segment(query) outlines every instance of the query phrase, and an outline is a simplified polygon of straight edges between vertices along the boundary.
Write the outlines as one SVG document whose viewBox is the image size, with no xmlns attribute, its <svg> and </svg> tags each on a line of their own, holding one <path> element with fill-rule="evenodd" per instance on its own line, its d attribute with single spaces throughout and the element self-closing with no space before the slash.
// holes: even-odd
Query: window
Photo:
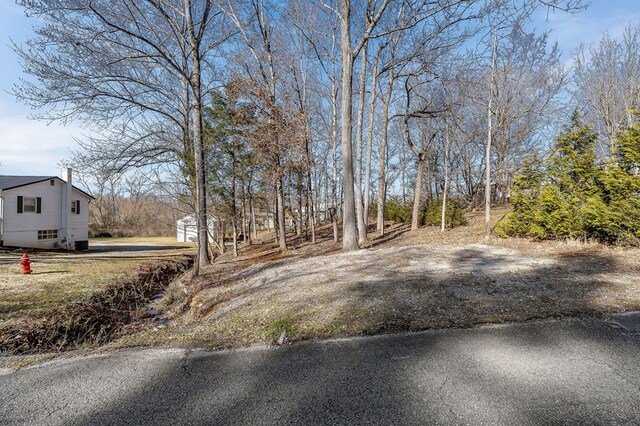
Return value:
<svg viewBox="0 0 640 426">
<path fill-rule="evenodd" d="M 21 214 L 25 212 L 34 212 L 40 214 L 41 212 L 41 197 L 29 197 L 17 196 L 17 213 Z"/>
<path fill-rule="evenodd" d="M 57 238 L 57 230 L 38 230 L 38 240 L 58 239 Z"/>
<path fill-rule="evenodd" d="M 55 181 L 56 180 L 52 179 L 50 181 L 50 186 L 55 186 Z"/>
<path fill-rule="evenodd" d="M 71 206 L 71 213 L 76 214 L 80 214 L 80 200 L 73 200 Z"/>
<path fill-rule="evenodd" d="M 36 198 L 32 197 L 24 197 L 23 202 L 23 211 L 26 212 L 36 212 Z"/>
</svg>

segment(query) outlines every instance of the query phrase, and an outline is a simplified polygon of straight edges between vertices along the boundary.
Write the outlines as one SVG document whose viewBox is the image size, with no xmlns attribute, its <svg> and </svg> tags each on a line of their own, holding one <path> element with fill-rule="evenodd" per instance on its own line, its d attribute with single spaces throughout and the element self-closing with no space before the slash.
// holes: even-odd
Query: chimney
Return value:
<svg viewBox="0 0 640 426">
<path fill-rule="evenodd" d="M 61 174 L 61 179 L 66 183 L 62 185 L 61 204 L 61 227 L 59 237 L 62 242 L 63 238 L 65 243 L 60 245 L 64 248 L 73 247 L 70 232 L 70 219 L 71 213 L 72 191 L 72 168 L 64 167 Z"/>
<path fill-rule="evenodd" d="M 72 168 L 67 167 L 63 167 L 61 173 L 61 179 L 66 182 L 70 184 L 72 184 Z"/>
</svg>

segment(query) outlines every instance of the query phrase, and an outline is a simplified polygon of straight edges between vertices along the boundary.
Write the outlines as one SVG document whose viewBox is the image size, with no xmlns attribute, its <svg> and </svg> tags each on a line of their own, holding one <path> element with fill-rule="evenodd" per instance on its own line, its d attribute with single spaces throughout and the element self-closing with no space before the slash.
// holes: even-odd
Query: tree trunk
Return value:
<svg viewBox="0 0 640 426">
<path fill-rule="evenodd" d="M 233 253 L 234 257 L 238 257 L 238 237 L 237 214 L 236 179 L 236 161 L 234 152 L 232 150 L 231 155 L 232 164 L 231 181 L 231 215 L 232 221 L 233 243 Z"/>
<path fill-rule="evenodd" d="M 238 238 L 237 227 L 238 229 L 237 223 L 237 219 L 233 217 L 232 221 L 233 239 L 233 253 L 234 257 L 238 257 Z"/>
<path fill-rule="evenodd" d="M 248 231 L 250 235 L 249 243 L 250 245 L 253 239 L 257 238 L 257 231 L 256 227 L 254 210 L 253 201 L 252 184 L 253 178 L 253 172 L 249 172 L 248 181 L 246 189 L 246 193 L 249 200 L 247 200 L 249 212 L 248 211 L 249 217 L 247 218 L 248 224 Z"/>
<path fill-rule="evenodd" d="M 315 213 L 313 196 L 311 180 L 311 173 L 312 172 L 308 171 L 307 182 L 308 187 L 307 190 L 307 210 L 309 214 L 309 221 L 311 229 L 311 240 L 312 244 L 316 244 L 315 220 Z"/>
<path fill-rule="evenodd" d="M 374 58 L 372 70 L 372 76 L 370 100 L 369 111 L 368 136 L 367 145 L 367 160 L 365 174 L 364 203 L 364 215 L 365 223 L 368 224 L 368 220 L 370 205 L 370 193 L 371 167 L 372 157 L 373 137 L 375 117 L 375 109 L 377 97 L 376 95 L 377 83 L 377 71 L 380 51 L 379 49 Z"/>
<path fill-rule="evenodd" d="M 434 178 L 432 168 L 432 163 L 431 159 L 432 155 L 432 150 L 430 145 L 426 151 L 425 158 L 426 156 L 426 179 L 427 177 L 426 187 L 427 193 L 425 194 L 427 200 L 433 200 L 433 184 Z"/>
<path fill-rule="evenodd" d="M 225 226 L 225 222 L 224 220 L 220 220 L 220 239 L 219 237 L 220 245 L 220 254 L 224 254 L 226 249 L 225 244 L 225 232 L 226 234 Z"/>
<path fill-rule="evenodd" d="M 406 188 L 406 146 L 402 143 L 400 150 L 400 162 L 401 180 L 401 184 L 402 204 L 404 205 L 406 202 L 407 191 Z"/>
<path fill-rule="evenodd" d="M 328 174 L 328 170 L 324 172 L 325 179 L 325 183 L 324 204 L 324 215 L 323 222 L 327 221 L 328 210 L 330 206 L 330 196 L 329 198 L 330 190 L 330 183 Z M 334 235 L 334 240 L 336 236 L 337 235 Z"/>
<path fill-rule="evenodd" d="M 191 1 L 185 1 L 185 18 L 188 26 L 192 65 L 191 83 L 191 87 L 193 94 L 193 129 L 197 204 L 197 222 L 198 244 L 198 254 L 194 271 L 194 276 L 198 275 L 201 267 L 209 264 L 207 214 L 206 178 L 205 157 L 204 141 L 203 137 L 201 79 L 201 60 L 200 43 L 196 36 L 196 32 L 191 14 Z"/>
<path fill-rule="evenodd" d="M 283 177 L 279 176 L 276 181 L 277 203 L 278 224 L 279 232 L 279 247 L 281 251 L 287 251 L 286 230 L 286 221 L 284 209 L 284 191 L 282 182 L 282 178 Z"/>
<path fill-rule="evenodd" d="M 447 122 L 446 129 L 445 139 L 444 168 L 444 185 L 442 201 L 441 222 L 441 232 L 444 232 L 446 228 L 446 209 L 448 190 L 449 170 L 449 127 Z"/>
<path fill-rule="evenodd" d="M 274 215 L 273 228 L 276 242 L 279 242 L 279 210 L 278 203 L 279 205 L 278 185 L 274 183 L 274 209 L 273 211 Z"/>
<path fill-rule="evenodd" d="M 325 207 L 325 215 L 331 208 L 334 213 L 329 215 L 333 225 L 334 241 L 336 244 L 339 240 L 337 221 L 336 207 L 338 203 L 337 196 L 337 140 L 338 122 L 337 103 L 334 79 L 332 82 L 332 146 L 333 150 L 332 177 L 332 205 L 329 207 L 328 203 Z"/>
<path fill-rule="evenodd" d="M 314 208 L 314 213 L 313 217 L 314 221 L 314 225 L 317 226 L 321 223 L 319 216 L 319 209 L 321 205 L 322 200 L 323 176 L 326 173 L 315 170 L 311 174 L 313 180 L 312 185 L 312 189 L 315 189 L 311 193 L 311 201 Z M 326 167 L 322 167 L 323 171 L 326 171 Z"/>
<path fill-rule="evenodd" d="M 243 236 L 243 242 L 246 244 L 251 244 L 250 229 L 246 229 L 248 224 L 247 211 L 247 206 L 246 193 L 244 183 L 244 179 L 241 179 L 241 183 L 242 213 L 242 224 L 241 229 Z M 250 223 L 248 227 L 250 228 Z"/>
<path fill-rule="evenodd" d="M 489 97 L 487 111 L 487 120 L 488 128 L 486 150 L 485 156 L 486 160 L 485 187 L 485 218 L 486 234 L 490 235 L 492 230 L 491 221 L 491 155 L 492 133 L 492 112 L 493 88 L 495 69 L 496 43 L 495 33 L 494 32 L 492 47 L 492 60 L 490 78 Z"/>
<path fill-rule="evenodd" d="M 253 196 L 250 192 L 249 197 L 249 204 L 251 219 L 251 229 L 253 233 L 253 238 L 257 240 L 257 232 L 256 221 L 254 205 L 253 200 Z"/>
<path fill-rule="evenodd" d="M 343 195 L 344 199 L 343 210 L 343 250 L 347 251 L 359 249 L 355 209 L 353 165 L 352 156 L 352 89 L 353 67 L 354 58 L 351 49 L 350 18 L 350 0 L 342 0 L 340 14 L 341 29 L 342 77 L 341 121 L 343 180 Z"/>
<path fill-rule="evenodd" d="M 358 103 L 356 131 L 356 161 L 355 184 L 355 196 L 356 214 L 359 244 L 365 244 L 367 240 L 366 218 L 363 210 L 362 183 L 362 164 L 363 160 L 362 155 L 363 132 L 364 120 L 364 108 L 366 85 L 367 49 L 368 42 L 365 42 L 362 50 L 362 54 L 359 86 Z"/>
<path fill-rule="evenodd" d="M 377 204 L 378 208 L 377 217 L 377 231 L 380 235 L 384 235 L 384 210 L 386 198 L 386 182 L 385 177 L 386 161 L 386 157 L 388 137 L 389 109 L 393 89 L 394 77 L 393 64 L 389 73 L 388 90 L 386 94 L 383 106 L 383 116 L 381 142 L 379 148 L 378 184 L 378 200 Z"/>
<path fill-rule="evenodd" d="M 419 225 L 418 221 L 419 219 L 419 210 L 421 194 L 422 180 L 424 158 L 424 154 L 421 153 L 417 158 L 416 175 L 416 180 L 415 184 L 413 206 L 412 213 L 411 230 L 417 230 Z"/>
<path fill-rule="evenodd" d="M 302 210 L 303 212 L 303 194 L 302 177 L 302 173 L 297 173 L 297 178 L 298 200 L 298 215 L 297 213 L 299 224 L 296 231 L 296 235 L 298 236 L 302 235 L 302 227 L 305 226 L 305 239 L 307 230 L 306 225 L 304 221 Z"/>
</svg>

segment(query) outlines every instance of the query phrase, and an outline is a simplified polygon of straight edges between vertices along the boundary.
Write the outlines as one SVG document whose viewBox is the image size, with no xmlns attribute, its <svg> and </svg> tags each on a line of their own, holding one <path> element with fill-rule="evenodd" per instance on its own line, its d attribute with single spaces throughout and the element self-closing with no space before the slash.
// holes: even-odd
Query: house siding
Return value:
<svg viewBox="0 0 640 426">
<path fill-rule="evenodd" d="M 89 197 L 74 189 L 72 191 L 72 201 L 76 200 L 80 201 L 80 214 L 71 213 L 69 219 L 69 239 L 74 242 L 77 241 L 84 241 L 88 240 L 88 223 Z M 71 203 L 67 208 L 71 209 Z"/>
</svg>

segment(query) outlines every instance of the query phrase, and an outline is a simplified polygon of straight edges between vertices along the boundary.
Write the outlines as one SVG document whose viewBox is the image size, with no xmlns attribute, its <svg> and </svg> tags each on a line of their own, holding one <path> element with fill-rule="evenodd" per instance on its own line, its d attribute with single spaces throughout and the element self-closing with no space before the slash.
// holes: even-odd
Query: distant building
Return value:
<svg viewBox="0 0 640 426">
<path fill-rule="evenodd" d="M 259 211 L 259 210 L 255 212 L 255 224 L 258 231 L 269 230 L 274 229 L 274 218 L 272 213 L 264 211 Z"/>
<path fill-rule="evenodd" d="M 62 178 L 54 176 L 14 176 L 0 175 L 0 246 L 52 249 L 57 248 L 72 250 L 88 250 L 88 209 L 92 196 L 72 185 L 72 169 L 64 169 Z"/>
<path fill-rule="evenodd" d="M 178 242 L 197 242 L 197 225 L 195 215 L 188 215 L 176 221 L 176 234 Z M 255 211 L 255 224 L 258 231 L 274 229 L 274 221 L 273 214 L 263 211 Z M 210 216 L 207 222 L 209 229 L 209 241 L 217 241 L 218 233 L 219 232 L 218 221 L 215 217 Z M 227 234 L 232 231 L 231 224 L 227 222 L 225 225 Z"/>
<path fill-rule="evenodd" d="M 177 242 L 197 242 L 198 238 L 196 216 L 194 215 L 188 215 L 176 221 L 176 226 Z M 210 216 L 208 216 L 207 225 L 209 229 L 208 236 L 209 234 L 209 241 L 213 241 L 217 240 L 216 219 Z"/>
</svg>

